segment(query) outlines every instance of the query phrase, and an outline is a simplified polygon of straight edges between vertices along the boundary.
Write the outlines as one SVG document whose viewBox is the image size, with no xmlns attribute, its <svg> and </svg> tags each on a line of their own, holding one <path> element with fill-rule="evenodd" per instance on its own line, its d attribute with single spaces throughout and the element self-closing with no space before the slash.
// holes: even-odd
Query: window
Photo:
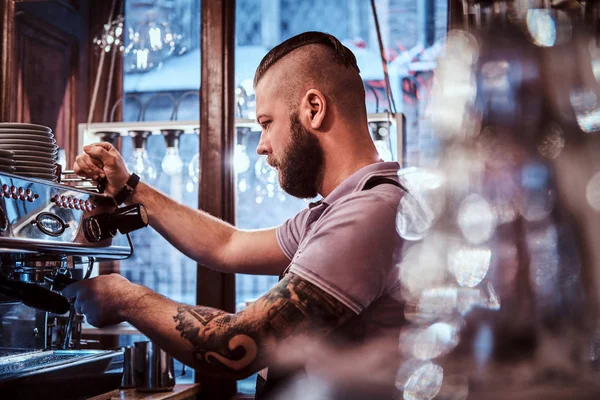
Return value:
<svg viewBox="0 0 600 400">
<path fill-rule="evenodd" d="M 200 0 L 163 1 L 159 0 L 126 0 L 126 51 L 124 57 L 124 95 L 123 120 L 130 122 L 136 121 L 199 120 L 200 58 Z M 135 250 L 134 257 L 120 262 L 120 273 L 133 282 L 140 283 L 176 301 L 195 305 L 196 297 L 196 262 L 183 255 L 152 229 L 145 229 L 131 233 Z M 170 154 L 170 159 L 164 160 L 167 153 L 165 138 L 161 135 L 151 135 L 145 142 L 145 158 L 135 158 L 137 153 L 131 136 L 121 138 L 121 153 L 130 167 L 137 162 L 141 164 L 145 180 L 180 203 L 196 208 L 198 203 L 198 160 L 199 138 L 196 130 L 189 130 L 180 136 L 178 149 L 180 154 Z M 181 378 L 182 364 L 176 361 L 177 383 L 193 382 L 193 374 L 189 371 Z M 130 345 L 139 340 L 147 340 L 140 336 L 121 336 L 120 345 Z M 181 172 L 173 163 L 178 164 L 177 158 L 181 159 Z"/>
</svg>

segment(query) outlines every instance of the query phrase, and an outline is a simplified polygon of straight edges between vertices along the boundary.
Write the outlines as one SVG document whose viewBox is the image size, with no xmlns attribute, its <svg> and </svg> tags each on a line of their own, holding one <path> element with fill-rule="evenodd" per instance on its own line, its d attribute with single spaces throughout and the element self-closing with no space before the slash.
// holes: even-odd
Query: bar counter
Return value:
<svg viewBox="0 0 600 400">
<path fill-rule="evenodd" d="M 200 384 L 176 384 L 172 391 L 162 392 L 140 392 L 133 388 L 116 390 L 93 397 L 87 400 L 176 400 L 193 399 L 196 395 L 200 393 Z"/>
</svg>

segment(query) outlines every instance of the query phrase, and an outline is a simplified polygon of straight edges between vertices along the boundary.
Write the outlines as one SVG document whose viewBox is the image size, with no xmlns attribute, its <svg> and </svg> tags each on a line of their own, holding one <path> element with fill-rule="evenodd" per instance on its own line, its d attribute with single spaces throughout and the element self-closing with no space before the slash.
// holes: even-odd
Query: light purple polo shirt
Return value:
<svg viewBox="0 0 600 400">
<path fill-rule="evenodd" d="M 336 298 L 358 315 L 340 329 L 340 333 L 356 339 L 366 339 L 384 334 L 397 334 L 404 321 L 403 305 L 400 299 L 400 283 L 396 264 L 401 242 L 396 230 L 396 215 L 404 190 L 392 184 L 381 184 L 369 190 L 362 190 L 366 182 L 375 175 L 398 180 L 399 163 L 393 162 L 378 162 L 362 168 L 345 180 L 320 202 L 315 203 L 278 227 L 276 233 L 279 245 L 291 262 L 285 273 L 291 272 L 315 285 Z"/>
</svg>

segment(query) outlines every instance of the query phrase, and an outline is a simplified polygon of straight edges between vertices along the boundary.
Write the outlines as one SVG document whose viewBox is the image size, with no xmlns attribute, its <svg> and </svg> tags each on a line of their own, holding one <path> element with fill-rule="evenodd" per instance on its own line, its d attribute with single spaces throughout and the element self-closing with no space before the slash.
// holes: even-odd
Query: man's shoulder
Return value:
<svg viewBox="0 0 600 400">
<path fill-rule="evenodd" d="M 391 185 L 385 185 L 393 187 L 385 190 L 379 190 L 377 187 L 367 191 L 359 191 L 350 193 L 328 206 L 317 223 L 321 229 L 334 229 L 338 234 L 341 230 L 353 232 L 353 235 L 357 234 L 357 228 L 370 235 L 380 234 L 384 231 L 388 234 L 390 230 L 395 230 L 395 226 L 397 214 L 402 196 L 401 189 Z"/>
<path fill-rule="evenodd" d="M 391 183 L 382 183 L 367 190 L 359 189 L 345 195 L 338 199 L 330 205 L 332 208 L 345 207 L 356 207 L 361 209 L 368 210 L 374 207 L 385 205 L 389 206 L 393 211 L 397 210 L 401 200 L 406 192 L 402 186 L 398 186 Z"/>
</svg>

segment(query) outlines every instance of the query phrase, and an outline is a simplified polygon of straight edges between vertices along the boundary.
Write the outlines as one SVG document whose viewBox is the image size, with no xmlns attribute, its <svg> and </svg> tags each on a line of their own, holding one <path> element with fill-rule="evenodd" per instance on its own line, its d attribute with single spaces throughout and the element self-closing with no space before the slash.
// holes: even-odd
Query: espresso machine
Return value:
<svg viewBox="0 0 600 400">
<path fill-rule="evenodd" d="M 133 247 L 128 232 L 147 226 L 148 219 L 143 206 L 138 204 L 119 208 L 112 196 L 78 186 L 69 186 L 70 182 L 57 183 L 41 179 L 24 177 L 0 172 L 0 398 L 38 398 L 43 391 L 45 398 L 85 398 L 119 388 L 123 369 L 123 352 L 119 350 L 87 350 L 81 348 L 81 325 L 83 318 L 60 292 L 68 284 L 91 276 L 94 265 L 97 261 L 126 259 L 133 254 Z"/>
</svg>

